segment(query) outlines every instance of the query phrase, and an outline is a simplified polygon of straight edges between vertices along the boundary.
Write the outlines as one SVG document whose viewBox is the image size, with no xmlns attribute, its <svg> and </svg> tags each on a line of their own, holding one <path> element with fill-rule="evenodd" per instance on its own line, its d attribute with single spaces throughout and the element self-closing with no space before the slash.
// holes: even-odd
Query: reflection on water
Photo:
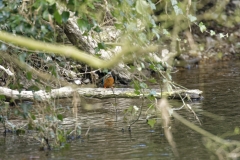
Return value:
<svg viewBox="0 0 240 160">
<path fill-rule="evenodd" d="M 216 159 L 217 157 L 206 149 L 203 144 L 202 136 L 194 131 L 188 128 L 175 119 L 172 120 L 172 131 L 180 157 L 176 158 L 173 154 L 170 146 L 165 138 L 161 126 L 156 126 L 152 129 L 146 124 L 144 111 L 140 121 L 133 125 L 131 132 L 127 131 L 127 122 L 123 121 L 123 110 L 131 105 L 135 105 L 140 106 L 141 101 L 137 99 L 132 100 L 128 99 L 118 99 L 117 102 L 118 115 L 116 120 L 114 105 L 114 99 L 106 99 L 102 100 L 92 99 L 85 99 L 82 103 L 79 113 L 79 118 L 82 123 L 82 138 L 71 142 L 70 147 L 59 151 L 52 151 L 46 152 L 38 151 L 38 144 L 31 141 L 27 141 L 16 136 L 8 135 L 5 139 L 1 134 L 0 139 L 0 159 L 29 159 L 33 158 L 40 159 L 155 159 Z M 174 81 L 191 89 L 201 89 L 204 93 L 204 100 L 200 102 L 192 102 L 191 105 L 196 111 L 202 123 L 202 128 L 216 135 L 221 135 L 229 131 L 233 131 L 235 127 L 239 125 L 240 108 L 238 105 L 240 101 L 239 83 L 240 79 L 240 63 L 226 63 L 222 64 L 201 67 L 190 70 L 186 70 L 180 71 L 173 75 Z M 177 113 L 199 126 L 198 122 L 195 118 L 193 114 L 183 109 Z M 181 102 L 174 100 L 169 102 L 175 107 L 181 107 Z M 89 136 L 84 136 L 88 128 L 90 126 Z M 240 140 L 239 136 L 233 138 L 237 140 Z M 231 136 L 226 138 L 233 139 Z"/>
</svg>

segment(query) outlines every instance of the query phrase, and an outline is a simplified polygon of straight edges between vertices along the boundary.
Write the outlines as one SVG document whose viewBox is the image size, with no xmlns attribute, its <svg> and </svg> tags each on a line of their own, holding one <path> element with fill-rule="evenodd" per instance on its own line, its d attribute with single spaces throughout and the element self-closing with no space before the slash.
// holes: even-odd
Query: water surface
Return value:
<svg viewBox="0 0 240 160">
<path fill-rule="evenodd" d="M 185 160 L 192 159 L 196 160 L 205 159 L 217 159 L 214 153 L 205 148 L 202 135 L 190 129 L 175 119 L 172 120 L 172 132 L 180 157 L 175 157 L 170 146 L 165 138 L 163 129 L 160 125 L 156 125 L 153 129 L 146 124 L 144 111 L 138 122 L 132 126 L 130 133 L 127 127 L 127 121 L 123 121 L 123 109 L 131 105 L 135 105 L 140 106 L 142 102 L 138 99 L 118 99 L 117 101 L 119 112 L 117 119 L 113 108 L 114 99 L 106 99 L 102 100 L 94 99 L 85 99 L 83 103 L 94 109 L 88 110 L 83 108 L 79 109 L 79 118 L 82 123 L 82 134 L 81 138 L 71 142 L 69 148 L 56 151 L 38 151 L 39 143 L 19 137 L 15 135 L 9 134 L 5 137 L 0 134 L 0 159 L 83 159 L 147 159 L 151 160 L 160 159 L 180 159 Z M 217 65 L 210 65 L 193 68 L 190 70 L 182 70 L 173 75 L 174 81 L 190 89 L 199 89 L 203 91 L 204 100 L 190 103 L 196 112 L 201 121 L 202 125 L 201 127 L 198 122 L 194 117 L 193 114 L 184 109 L 177 112 L 190 121 L 215 135 L 222 135 L 227 132 L 233 132 L 234 128 L 239 126 L 240 110 L 240 94 L 239 89 L 240 75 L 240 63 L 234 62 L 230 63 L 220 63 Z M 175 107 L 180 107 L 182 102 L 174 100 L 170 103 Z M 231 139 L 240 140 L 239 136 L 229 136 L 225 139 Z M 208 116 L 206 113 L 214 113 L 217 117 Z M 87 131 L 90 125 L 89 136 L 84 136 Z"/>
</svg>

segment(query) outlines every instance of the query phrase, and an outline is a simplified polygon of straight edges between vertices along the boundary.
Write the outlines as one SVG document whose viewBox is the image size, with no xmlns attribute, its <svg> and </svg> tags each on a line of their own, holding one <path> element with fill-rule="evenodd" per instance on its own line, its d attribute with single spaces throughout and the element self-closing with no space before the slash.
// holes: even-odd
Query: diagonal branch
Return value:
<svg viewBox="0 0 240 160">
<path fill-rule="evenodd" d="M 86 63 L 91 66 L 93 67 L 100 68 L 109 68 L 114 66 L 122 61 L 125 61 L 121 58 L 125 55 L 135 52 L 139 54 L 152 52 L 157 50 L 157 46 L 151 46 L 147 48 L 141 48 L 138 46 L 131 46 L 127 44 L 123 46 L 125 46 L 120 53 L 119 53 L 114 56 L 109 60 L 105 61 L 88 54 L 85 52 L 81 51 L 74 47 L 70 46 L 66 46 L 58 44 L 54 44 L 46 43 L 32 39 L 21 36 L 17 36 L 3 31 L 0 31 L 0 40 L 4 41 L 4 42 L 13 44 L 22 47 L 33 50 L 42 51 L 48 53 L 54 53 L 63 56 L 70 57 L 82 62 Z M 128 61 L 130 60 L 126 58 L 127 62 Z"/>
</svg>

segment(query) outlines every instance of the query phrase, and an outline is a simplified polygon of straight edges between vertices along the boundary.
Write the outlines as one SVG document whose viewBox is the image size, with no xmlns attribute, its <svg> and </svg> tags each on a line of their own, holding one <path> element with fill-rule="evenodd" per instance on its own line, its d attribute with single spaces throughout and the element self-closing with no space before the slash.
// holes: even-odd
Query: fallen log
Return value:
<svg viewBox="0 0 240 160">
<path fill-rule="evenodd" d="M 64 87 L 57 89 L 53 89 L 49 92 L 43 91 L 45 90 L 35 91 L 22 91 L 12 90 L 8 88 L 2 87 L 0 87 L 0 95 L 9 98 L 17 100 L 26 100 L 35 101 L 33 100 L 41 101 L 45 101 L 56 98 L 63 98 L 72 97 L 74 92 L 76 92 L 81 96 L 95 98 L 138 98 L 143 96 L 147 96 L 151 95 L 157 98 L 161 98 L 161 90 L 157 89 L 146 89 L 140 94 L 136 94 L 134 89 L 128 88 L 114 88 L 114 92 L 109 88 L 106 89 L 102 88 L 80 88 Z M 164 92 L 163 90 L 162 94 L 168 96 L 172 98 L 178 98 L 178 100 L 181 96 L 182 98 L 187 97 L 191 99 L 202 99 L 202 91 L 201 91 L 197 89 L 191 90 L 190 90 L 181 89 L 170 92 Z"/>
</svg>

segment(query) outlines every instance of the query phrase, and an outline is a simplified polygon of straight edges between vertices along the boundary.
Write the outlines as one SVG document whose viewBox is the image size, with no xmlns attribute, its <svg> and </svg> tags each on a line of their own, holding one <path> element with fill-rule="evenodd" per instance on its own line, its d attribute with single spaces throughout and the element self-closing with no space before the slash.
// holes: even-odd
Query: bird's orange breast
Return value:
<svg viewBox="0 0 240 160">
<path fill-rule="evenodd" d="M 104 88 L 112 88 L 114 84 L 114 78 L 112 76 L 107 78 L 104 80 Z"/>
</svg>

